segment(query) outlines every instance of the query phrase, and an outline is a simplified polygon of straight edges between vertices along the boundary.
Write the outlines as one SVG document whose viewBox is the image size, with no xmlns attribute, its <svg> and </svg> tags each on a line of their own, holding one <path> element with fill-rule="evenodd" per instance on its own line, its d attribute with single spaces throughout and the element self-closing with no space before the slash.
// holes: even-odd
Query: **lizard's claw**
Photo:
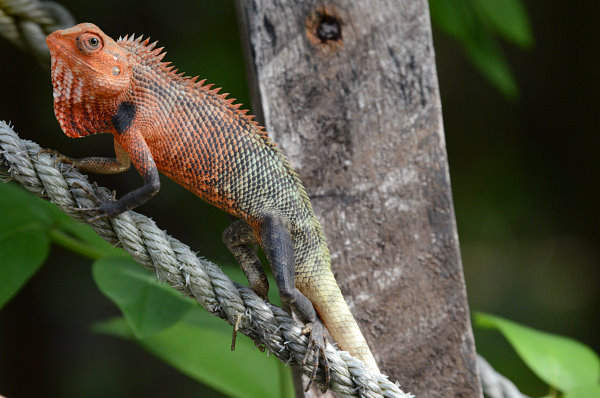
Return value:
<svg viewBox="0 0 600 398">
<path fill-rule="evenodd" d="M 72 183 L 72 187 L 81 189 L 84 191 L 96 201 L 100 203 L 100 205 L 95 207 L 80 208 L 78 207 L 72 207 L 71 210 L 84 213 L 87 212 L 93 212 L 100 213 L 90 218 L 88 218 L 88 222 L 94 222 L 98 220 L 103 218 L 112 217 L 118 214 L 118 211 L 115 211 L 116 205 L 115 207 L 116 198 L 115 200 L 116 193 L 114 190 L 112 193 L 112 200 L 106 201 L 100 199 L 96 193 L 88 187 L 80 184 L 76 182 Z"/>
<path fill-rule="evenodd" d="M 75 188 L 83 190 L 86 193 L 95 200 L 97 201 L 101 201 L 100 200 L 97 194 L 91 189 L 88 186 L 80 184 L 80 183 L 76 181 L 72 183 L 72 188 Z"/>
<path fill-rule="evenodd" d="M 87 219 L 87 221 L 91 223 L 96 221 L 102 218 L 109 217 L 109 215 L 105 213 L 102 212 L 102 208 L 103 207 L 99 206 L 97 207 L 81 208 L 75 207 L 71 207 L 71 210 L 78 212 L 84 213 L 87 212 L 97 212 L 101 213 L 93 217 Z"/>
<path fill-rule="evenodd" d="M 320 361 L 321 358 L 325 375 L 325 384 L 321 392 L 325 392 L 330 382 L 330 374 L 328 361 L 325 353 L 325 349 L 327 341 L 325 337 L 323 324 L 319 322 L 311 322 L 313 323 L 308 323 L 302 331 L 302 335 L 307 335 L 309 342 L 306 353 L 302 362 L 303 367 L 307 362 L 308 358 L 312 356 L 313 362 L 313 370 L 308 384 L 304 392 L 308 391 L 316 376 Z"/>
</svg>

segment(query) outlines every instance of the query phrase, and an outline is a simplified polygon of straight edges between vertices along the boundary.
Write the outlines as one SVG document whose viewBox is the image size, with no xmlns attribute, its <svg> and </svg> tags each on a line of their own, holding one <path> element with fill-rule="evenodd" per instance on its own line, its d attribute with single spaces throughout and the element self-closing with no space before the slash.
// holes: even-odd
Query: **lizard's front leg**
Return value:
<svg viewBox="0 0 600 398">
<path fill-rule="evenodd" d="M 115 158 L 92 156 L 78 159 L 74 159 L 52 149 L 43 149 L 42 152 L 49 153 L 56 155 L 56 160 L 60 162 L 70 164 L 76 167 L 81 171 L 89 173 L 104 174 L 118 174 L 126 172 L 131 166 L 131 161 L 128 154 L 119 143 L 115 141 Z"/>
<path fill-rule="evenodd" d="M 118 135 L 119 142 L 114 145 L 118 144 L 126 153 L 128 161 L 131 161 L 140 174 L 144 181 L 142 186 L 126 194 L 115 201 L 104 201 L 97 208 L 78 209 L 81 211 L 97 211 L 101 213 L 97 216 L 92 218 L 91 221 L 104 217 L 113 217 L 133 208 L 137 207 L 146 202 L 156 194 L 160 188 L 160 182 L 158 170 L 152 156 L 150 150 L 141 134 L 135 128 L 131 128 Z"/>
<path fill-rule="evenodd" d="M 312 355 L 313 361 L 313 372 L 305 391 L 308 391 L 316 375 L 320 360 L 322 358 L 326 379 L 326 386 L 330 380 L 328 361 L 325 354 L 326 341 L 324 327 L 309 299 L 298 290 L 295 285 L 295 256 L 292 238 L 289 230 L 285 225 L 281 217 L 277 215 L 267 215 L 263 220 L 261 228 L 261 235 L 262 247 L 269 262 L 275 278 L 280 295 L 281 301 L 292 309 L 307 326 L 302 333 L 309 336 L 309 344 L 302 365 L 306 364 L 307 359 Z"/>
<path fill-rule="evenodd" d="M 78 159 L 71 158 L 51 149 L 45 149 L 41 152 L 53 154 L 57 156 L 57 161 L 75 166 L 81 171 L 99 174 L 119 174 L 128 170 L 132 164 L 127 153 L 120 144 L 115 141 L 114 144 L 116 158 L 104 157 L 86 157 Z"/>
</svg>

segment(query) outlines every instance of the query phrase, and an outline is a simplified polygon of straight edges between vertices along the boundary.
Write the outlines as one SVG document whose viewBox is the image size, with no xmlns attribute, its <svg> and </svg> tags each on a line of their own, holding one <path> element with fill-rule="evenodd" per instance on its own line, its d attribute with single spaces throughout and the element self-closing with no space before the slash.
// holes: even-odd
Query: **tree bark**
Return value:
<svg viewBox="0 0 600 398">
<path fill-rule="evenodd" d="M 481 392 L 475 362 L 475 355 L 452 200 L 428 8 L 426 0 L 346 1 L 237 0 L 237 6 L 246 53 L 254 110 L 299 174 L 307 189 L 330 246 L 334 274 L 383 372 L 418 397 L 481 397 Z"/>
</svg>

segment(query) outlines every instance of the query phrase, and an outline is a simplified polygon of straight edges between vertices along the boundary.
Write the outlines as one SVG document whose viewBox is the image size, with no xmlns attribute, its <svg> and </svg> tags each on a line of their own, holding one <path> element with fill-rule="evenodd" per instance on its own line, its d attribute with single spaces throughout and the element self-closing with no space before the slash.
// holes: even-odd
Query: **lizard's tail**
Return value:
<svg viewBox="0 0 600 398">
<path fill-rule="evenodd" d="M 363 361 L 368 368 L 376 373 L 380 373 L 378 367 L 365 339 L 347 305 L 331 271 L 328 269 L 319 279 L 319 290 L 304 293 L 314 305 L 319 315 L 322 319 L 330 333 L 337 343 L 339 348 L 348 352 L 352 355 Z"/>
</svg>

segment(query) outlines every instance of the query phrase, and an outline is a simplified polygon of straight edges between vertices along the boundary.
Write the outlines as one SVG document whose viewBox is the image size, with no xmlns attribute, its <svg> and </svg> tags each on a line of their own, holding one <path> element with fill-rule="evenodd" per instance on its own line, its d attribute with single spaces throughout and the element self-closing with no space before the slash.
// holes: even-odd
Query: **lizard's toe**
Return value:
<svg viewBox="0 0 600 398">
<path fill-rule="evenodd" d="M 75 160 L 69 157 L 64 155 L 58 151 L 53 149 L 46 148 L 42 148 L 38 153 L 39 154 L 46 153 L 51 155 L 55 155 L 55 159 L 54 160 L 55 164 L 62 163 L 72 165 L 74 164 Z"/>
<path fill-rule="evenodd" d="M 85 213 L 101 213 L 92 217 L 91 214 L 87 216 L 86 217 L 88 222 L 92 223 L 102 218 L 108 217 L 109 216 L 103 213 L 102 212 L 101 207 L 93 207 L 83 208 L 75 207 L 71 207 L 71 210 L 76 212 Z"/>
<path fill-rule="evenodd" d="M 70 208 L 74 211 L 87 214 L 88 222 L 93 222 L 98 220 L 102 218 L 110 218 L 122 213 L 116 204 L 117 202 L 113 200 L 104 201 L 99 199 L 94 193 L 88 190 L 82 186 L 79 186 L 91 195 L 94 196 L 97 201 L 100 202 L 99 206 L 93 207 L 87 207 L 83 208 L 75 207 Z M 99 213 L 92 217 L 90 213 Z"/>
<path fill-rule="evenodd" d="M 329 364 L 325 353 L 325 349 L 327 341 L 324 334 L 324 326 L 319 322 L 314 322 L 306 325 L 306 327 L 302 330 L 302 334 L 308 336 L 309 343 L 307 347 L 307 350 L 302 362 L 303 367 L 312 355 L 313 368 L 308 385 L 306 387 L 305 391 L 308 391 L 314 380 L 315 380 L 318 369 L 320 363 L 322 363 L 323 369 L 325 373 L 325 384 L 322 389 L 323 393 L 327 390 L 330 380 Z"/>
<path fill-rule="evenodd" d="M 72 183 L 72 188 L 75 188 L 83 190 L 84 192 L 98 202 L 100 201 L 100 199 L 96 193 L 88 186 L 80 184 L 80 183 L 76 181 Z"/>
</svg>

